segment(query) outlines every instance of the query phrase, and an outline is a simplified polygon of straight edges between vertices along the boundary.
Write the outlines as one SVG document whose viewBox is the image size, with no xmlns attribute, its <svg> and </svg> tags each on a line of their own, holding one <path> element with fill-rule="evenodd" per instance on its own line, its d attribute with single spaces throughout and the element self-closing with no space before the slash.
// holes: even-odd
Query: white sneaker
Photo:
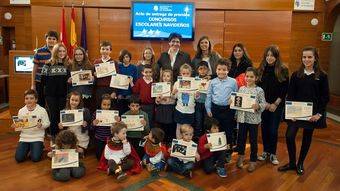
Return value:
<svg viewBox="0 0 340 191">
<path fill-rule="evenodd" d="M 268 153 L 267 152 L 263 152 L 262 155 L 260 155 L 256 158 L 260 161 L 265 161 L 267 159 L 268 155 Z"/>
<path fill-rule="evenodd" d="M 271 164 L 278 165 L 279 163 L 279 162 L 276 155 L 271 154 L 270 157 L 270 161 L 273 163 Z"/>
</svg>

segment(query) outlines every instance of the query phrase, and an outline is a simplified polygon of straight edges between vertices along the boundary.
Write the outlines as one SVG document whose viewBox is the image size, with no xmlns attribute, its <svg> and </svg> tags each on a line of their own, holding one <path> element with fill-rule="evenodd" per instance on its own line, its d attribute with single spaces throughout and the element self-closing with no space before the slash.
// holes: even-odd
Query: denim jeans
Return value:
<svg viewBox="0 0 340 191">
<path fill-rule="evenodd" d="M 170 157 L 167 162 L 168 162 L 169 167 L 175 172 L 183 175 L 185 173 L 193 169 L 194 165 L 194 162 L 189 162 L 185 163 L 177 158 L 173 157 Z"/>
<path fill-rule="evenodd" d="M 33 162 L 37 162 L 41 160 L 42 152 L 43 154 L 43 149 L 44 147 L 43 142 L 39 141 L 35 141 L 37 142 L 19 142 L 16 151 L 15 156 L 15 160 L 18 162 L 23 162 L 26 158 L 28 154 L 29 153 L 30 153 L 30 157 Z"/>
<path fill-rule="evenodd" d="M 162 159 L 161 161 L 155 164 L 152 164 L 150 161 L 150 156 L 146 154 L 145 154 L 142 160 L 144 161 L 145 159 L 146 163 L 147 164 L 151 163 L 155 168 L 159 170 L 163 170 L 165 167 L 166 162 Z"/>
<path fill-rule="evenodd" d="M 225 162 L 226 150 L 222 150 L 224 151 L 217 151 L 212 153 L 214 154 L 210 157 L 203 160 L 203 170 L 208 174 L 214 172 L 216 168 L 215 169 L 215 165 L 216 163 L 216 167 L 223 168 L 224 168 Z"/>
</svg>

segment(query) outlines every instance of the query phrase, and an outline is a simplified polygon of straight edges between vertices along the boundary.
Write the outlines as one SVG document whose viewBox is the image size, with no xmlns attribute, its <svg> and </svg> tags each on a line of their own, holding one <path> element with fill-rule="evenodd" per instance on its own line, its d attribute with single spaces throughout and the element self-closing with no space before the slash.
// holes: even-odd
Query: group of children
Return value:
<svg viewBox="0 0 340 191">
<path fill-rule="evenodd" d="M 179 76 L 190 77 L 194 74 L 199 78 L 210 81 L 207 92 L 179 90 L 179 81 L 174 82 L 172 70 L 165 69 L 161 71 L 159 81 L 172 83 L 170 96 L 151 97 L 151 89 L 154 82 L 153 56 L 149 55 L 151 49 L 146 49 L 142 56 L 149 59 L 137 66 L 131 64 L 131 54 L 126 49 L 120 52 L 120 63 L 115 63 L 117 73 L 131 76 L 128 90 L 115 89 L 110 87 L 110 77 L 97 78 L 95 71 L 92 67 L 95 82 L 92 89 L 72 89 L 68 95 L 65 103 L 64 94 L 71 82 L 69 73 L 67 56 L 63 44 L 58 44 L 53 47 L 51 62 L 43 67 L 41 83 L 45 88 L 45 94 L 50 117 L 47 116 L 46 110 L 37 104 L 38 96 L 34 90 L 25 91 L 25 106 L 20 110 L 18 115 L 37 115 L 41 120 L 35 128 L 22 130 L 15 158 L 20 163 L 30 151 L 32 161 L 39 161 L 42 155 L 44 136 L 44 129 L 50 126 L 52 139 L 57 149 L 69 148 L 76 149 L 80 153 L 84 153 L 92 139 L 95 145 L 97 158 L 99 162 L 99 169 L 107 171 L 107 175 L 114 175 L 119 180 L 126 178 L 126 174 L 140 173 L 143 165 L 150 171 L 162 172 L 168 169 L 191 178 L 195 162 L 170 156 L 170 148 L 173 138 L 191 143 L 199 143 L 195 159 L 203 164 L 203 168 L 206 173 L 210 173 L 214 171 L 221 177 L 228 176 L 225 167 L 235 147 L 239 156 L 236 164 L 238 168 L 243 168 L 246 141 L 248 132 L 251 146 L 250 162 L 248 168 L 249 173 L 256 169 L 257 151 L 257 139 L 258 127 L 261 122 L 261 113 L 270 106 L 266 103 L 264 90 L 256 84 L 260 77 L 258 71 L 252 67 L 248 67 L 245 72 L 245 86 L 238 87 L 236 80 L 228 76 L 231 66 L 230 60 L 222 58 L 217 61 L 215 73 L 210 71 L 207 61 L 202 61 L 197 64 L 197 68 L 193 68 L 188 64 L 183 64 L 179 70 Z M 251 107 L 255 112 L 236 111 L 230 108 L 231 100 L 231 92 L 238 92 L 256 95 L 256 103 Z M 84 121 L 82 125 L 74 126 L 65 128 L 59 121 L 59 112 L 63 109 L 69 110 L 76 109 L 83 109 Z M 120 115 L 115 117 L 115 122 L 111 127 L 99 125 L 91 100 L 91 90 L 95 95 L 95 104 L 99 110 L 118 110 Z M 210 153 L 211 144 L 207 142 L 207 133 L 216 133 L 221 131 L 226 133 L 227 143 L 230 149 Z M 72 177 L 81 177 L 86 173 L 82 162 L 78 168 L 53 170 L 53 179 L 65 181 Z M 121 115 L 142 115 L 143 117 L 140 122 L 143 126 L 144 131 L 128 131 L 127 125 L 121 121 Z M 113 46 L 108 42 L 104 41 L 100 47 L 101 58 L 96 60 L 94 64 L 99 64 L 113 60 L 109 57 Z M 85 51 L 80 48 L 74 52 L 84 55 L 80 58 L 74 55 L 73 70 L 79 64 L 78 68 L 87 64 Z M 236 127 L 236 121 L 238 125 L 237 141 L 233 135 L 233 131 Z M 85 106 L 83 100 L 87 100 Z M 237 147 L 232 144 L 237 143 Z"/>
</svg>

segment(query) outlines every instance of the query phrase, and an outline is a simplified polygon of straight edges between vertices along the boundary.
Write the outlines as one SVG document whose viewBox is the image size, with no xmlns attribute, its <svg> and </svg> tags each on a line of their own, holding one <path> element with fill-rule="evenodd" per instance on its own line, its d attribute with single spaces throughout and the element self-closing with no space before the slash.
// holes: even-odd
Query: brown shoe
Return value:
<svg viewBox="0 0 340 191">
<path fill-rule="evenodd" d="M 247 170 L 249 171 L 247 172 L 253 172 L 256 168 L 256 162 L 250 162 Z"/>
<path fill-rule="evenodd" d="M 239 155 L 239 156 L 237 160 L 236 166 L 241 169 L 243 168 L 244 155 Z"/>
</svg>

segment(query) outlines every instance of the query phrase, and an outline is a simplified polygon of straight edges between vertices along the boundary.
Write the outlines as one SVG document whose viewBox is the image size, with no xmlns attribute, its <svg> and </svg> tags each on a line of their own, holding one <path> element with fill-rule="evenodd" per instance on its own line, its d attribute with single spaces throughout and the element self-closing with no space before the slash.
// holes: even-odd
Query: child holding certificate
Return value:
<svg viewBox="0 0 340 191">
<path fill-rule="evenodd" d="M 326 128 L 326 106 L 329 100 L 329 87 L 327 74 L 320 68 L 319 57 L 317 49 L 313 47 L 305 47 L 302 51 L 302 63 L 299 70 L 292 74 L 288 90 L 287 101 L 311 102 L 313 103 L 311 116 L 309 121 L 295 120 L 287 120 L 288 125 L 286 135 L 286 140 L 289 156 L 289 163 L 278 168 L 279 171 L 297 170 L 296 171 L 298 175 L 304 175 L 304 162 L 311 144 L 313 132 L 315 128 Z M 295 139 L 299 128 L 303 128 L 302 142 L 298 161 L 296 162 L 296 146 Z"/>
<path fill-rule="evenodd" d="M 96 106 L 100 106 L 102 94 L 110 94 L 112 98 L 116 98 L 116 93 L 114 89 L 115 88 L 110 87 L 111 76 L 108 76 L 99 78 L 98 79 L 97 74 L 94 70 L 95 82 L 95 86 L 94 86 L 96 98 Z M 101 58 L 96 59 L 93 63 L 93 65 L 100 65 L 107 62 L 114 62 L 115 66 L 115 73 L 119 73 L 118 65 L 110 56 L 110 55 L 112 51 L 112 46 L 111 42 L 107 41 L 102 41 L 100 44 L 100 50 Z"/>
<path fill-rule="evenodd" d="M 171 144 L 172 140 L 176 137 L 176 125 L 173 118 L 173 115 L 175 108 L 176 99 L 171 96 L 169 97 L 162 96 L 158 96 L 155 101 L 157 105 L 156 104 L 156 109 L 155 120 L 158 124 L 161 129 L 165 132 L 165 141 L 167 145 Z M 166 69 L 167 70 L 162 70 L 160 80 L 161 78 L 161 82 L 169 82 L 173 85 L 173 80 L 172 76 L 173 76 L 172 70 Z"/>
<path fill-rule="evenodd" d="M 27 116 L 35 116 L 38 118 L 38 122 L 35 127 L 24 129 L 21 130 L 19 142 L 16 150 L 15 157 L 16 162 L 23 162 L 27 157 L 28 153 L 30 153 L 30 158 L 33 162 L 37 162 L 41 160 L 42 152 L 43 154 L 45 129 L 50 125 L 50 122 L 46 110 L 42 107 L 37 104 L 38 98 L 38 93 L 34 90 L 27 90 L 24 94 L 24 98 L 25 106 L 18 111 L 18 117 Z M 14 122 L 11 126 L 13 129 L 18 127 Z"/>
<path fill-rule="evenodd" d="M 139 78 L 133 88 L 133 93 L 138 95 L 141 101 L 141 109 L 148 114 L 148 118 L 150 123 L 150 128 L 154 127 L 153 126 L 154 106 L 154 98 L 151 97 L 151 88 L 153 80 L 152 76 L 154 74 L 153 73 L 151 65 L 145 65 L 142 70 L 143 77 Z"/>
<path fill-rule="evenodd" d="M 68 94 L 65 111 L 66 110 L 72 110 L 83 109 L 83 118 L 84 120 L 82 125 L 72 126 L 67 127 L 67 129 L 71 131 L 76 135 L 78 142 L 77 146 L 79 147 L 79 151 L 83 156 L 85 149 L 87 149 L 89 143 L 88 126 L 91 122 L 91 115 L 88 109 L 83 107 L 83 102 L 82 97 L 80 93 L 76 91 L 72 91 L 72 92 Z M 62 122 L 58 124 L 60 130 L 64 129 Z"/>
<path fill-rule="evenodd" d="M 99 164 L 98 169 L 106 171 L 108 176 L 112 175 L 115 176 L 118 181 L 120 181 L 126 178 L 128 173 L 133 174 L 139 173 L 143 170 L 140 163 L 140 159 L 133 146 L 131 146 L 127 139 L 127 125 L 121 122 L 117 122 L 112 125 L 111 130 L 113 137 L 108 140 L 103 154 Z"/>
<path fill-rule="evenodd" d="M 127 136 L 129 140 L 129 141 L 136 150 L 138 154 L 140 157 L 141 159 L 144 155 L 144 152 L 142 147 L 141 146 L 143 139 L 146 135 L 148 135 L 150 129 L 149 125 L 149 121 L 147 113 L 141 110 L 141 105 L 140 107 L 141 102 L 139 98 L 135 96 L 131 96 L 129 100 L 129 106 L 130 110 L 123 114 L 128 116 L 131 115 L 142 115 L 143 117 L 140 122 L 143 126 L 144 130 L 142 131 L 129 131 L 129 129 L 128 128 Z"/>
<path fill-rule="evenodd" d="M 241 93 L 251 94 L 256 96 L 256 100 L 252 107 L 255 112 L 250 112 L 239 110 L 237 110 L 237 121 L 239 124 L 239 129 L 237 142 L 238 150 L 238 154 L 239 156 L 237 162 L 237 167 L 242 169 L 244 160 L 245 148 L 248 132 L 249 130 L 249 138 L 251 146 L 250 162 L 248 168 L 248 172 L 252 172 L 256 169 L 257 152 L 258 148 L 257 143 L 258 127 L 261 122 L 261 114 L 264 110 L 266 106 L 266 103 L 263 89 L 259 87 L 255 84 L 258 77 L 258 73 L 256 69 L 252 67 L 247 67 L 245 74 L 246 86 L 242 86 L 239 90 L 240 94 Z"/>
<path fill-rule="evenodd" d="M 209 174 L 216 170 L 217 174 L 221 177 L 226 177 L 227 175 L 224 165 L 225 165 L 225 162 L 226 150 L 211 152 L 210 149 L 213 145 L 210 143 L 208 143 L 207 134 L 205 134 L 200 137 L 198 147 L 198 151 L 200 155 L 203 162 L 203 168 L 206 173 Z M 219 131 L 219 122 L 215 119 L 209 117 L 205 119 L 205 128 L 208 133 L 218 133 Z"/>
<path fill-rule="evenodd" d="M 171 170 L 175 172 L 185 176 L 189 178 L 192 178 L 192 171 L 194 167 L 195 162 L 194 162 L 190 160 L 174 157 L 170 157 L 167 162 Z M 180 128 L 180 133 L 182 138 L 179 140 L 182 140 L 191 144 L 196 144 L 192 141 L 193 135 L 193 131 L 194 131 L 192 126 L 186 124 L 182 124 Z M 200 160 L 200 156 L 197 151 L 195 155 L 195 160 L 198 161 Z"/>
<path fill-rule="evenodd" d="M 79 166 L 77 167 L 60 168 L 52 170 L 52 176 L 54 180 L 64 182 L 68 181 L 73 177 L 78 179 L 84 176 L 85 174 L 85 170 L 86 170 L 84 165 L 83 162 L 79 161 Z M 76 136 L 73 132 L 69 130 L 64 130 L 66 131 L 62 131 L 57 135 L 56 140 L 56 149 L 76 149 L 78 152 L 77 143 L 77 138 Z"/>
</svg>

